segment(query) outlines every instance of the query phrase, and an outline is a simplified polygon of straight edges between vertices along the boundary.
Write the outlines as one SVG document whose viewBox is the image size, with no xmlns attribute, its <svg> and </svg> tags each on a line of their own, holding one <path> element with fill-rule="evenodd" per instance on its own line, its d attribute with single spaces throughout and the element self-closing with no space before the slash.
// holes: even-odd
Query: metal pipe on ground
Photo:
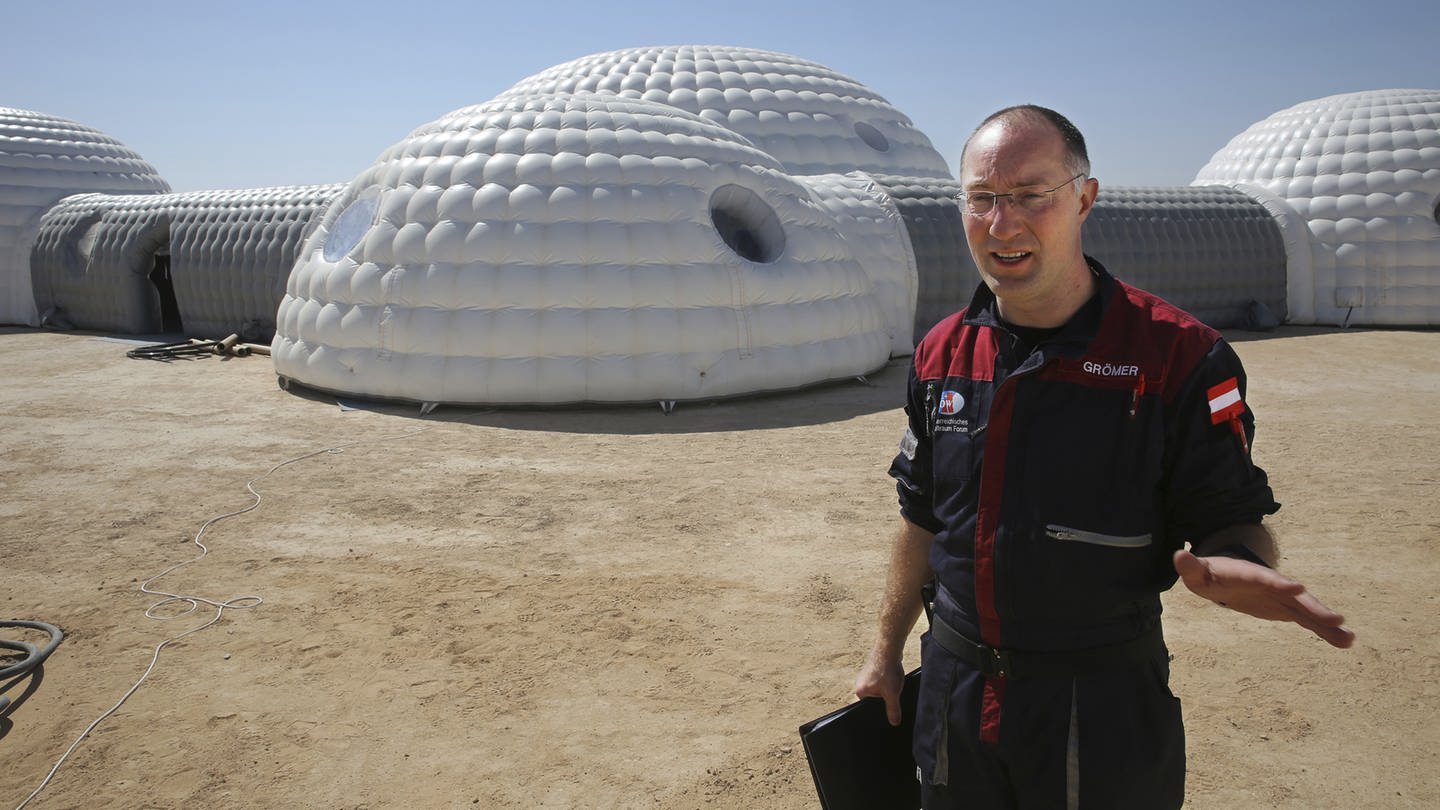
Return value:
<svg viewBox="0 0 1440 810">
<path fill-rule="evenodd" d="M 240 341 L 240 336 L 237 334 L 233 334 L 219 341 L 215 348 L 215 354 L 231 354 L 233 349 Z"/>
</svg>

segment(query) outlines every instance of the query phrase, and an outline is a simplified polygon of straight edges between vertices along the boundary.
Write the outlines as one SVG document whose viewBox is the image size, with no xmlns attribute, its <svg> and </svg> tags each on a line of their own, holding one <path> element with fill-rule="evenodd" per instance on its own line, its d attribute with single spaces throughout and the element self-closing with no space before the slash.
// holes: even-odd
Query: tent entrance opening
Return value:
<svg viewBox="0 0 1440 810">
<path fill-rule="evenodd" d="M 156 289 L 159 298 L 163 333 L 183 333 L 183 326 L 170 272 L 170 257 L 167 251 L 162 251 L 155 254 L 153 267 L 147 277 Z"/>
</svg>

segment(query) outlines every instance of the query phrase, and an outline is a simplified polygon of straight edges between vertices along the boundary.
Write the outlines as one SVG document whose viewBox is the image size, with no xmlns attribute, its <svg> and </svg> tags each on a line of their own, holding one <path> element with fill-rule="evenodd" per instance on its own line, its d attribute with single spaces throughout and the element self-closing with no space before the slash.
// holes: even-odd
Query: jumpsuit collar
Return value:
<svg viewBox="0 0 1440 810">
<path fill-rule="evenodd" d="M 1116 281 L 1098 260 L 1086 255 L 1085 261 L 1098 282 L 1096 292 L 1057 332 L 1044 341 L 1044 345 L 1075 347 L 1082 350 L 1098 333 L 1110 300 L 1118 285 Z M 963 324 L 994 328 L 1013 335 L 1009 326 L 999 315 L 996 298 L 987 285 L 980 282 L 962 319 Z"/>
</svg>

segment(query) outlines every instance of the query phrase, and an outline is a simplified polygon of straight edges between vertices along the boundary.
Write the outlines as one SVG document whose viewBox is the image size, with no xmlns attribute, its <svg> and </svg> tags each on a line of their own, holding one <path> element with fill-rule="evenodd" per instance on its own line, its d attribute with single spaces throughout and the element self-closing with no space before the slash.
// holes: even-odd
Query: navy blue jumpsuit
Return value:
<svg viewBox="0 0 1440 810">
<path fill-rule="evenodd" d="M 1176 583 L 1172 552 L 1225 527 L 1257 522 L 1278 509 L 1264 473 L 1249 458 L 1254 419 L 1243 401 L 1246 380 L 1240 360 L 1219 333 L 1161 299 L 1116 280 L 1089 258 L 1099 291 L 1066 325 L 1030 348 L 999 320 L 993 295 L 982 284 L 967 309 L 939 323 L 916 348 L 908 388 L 908 428 L 890 472 L 897 480 L 902 513 L 911 522 L 935 534 L 929 558 L 939 586 L 935 615 L 969 640 L 1001 650 L 1069 655 L 1159 634 L 1160 593 Z M 997 676 L 937 643 L 933 631 L 922 636 L 922 680 L 914 747 L 927 810 L 1179 808 L 1183 802 L 1184 739 L 1179 702 L 1168 689 L 1168 655 L 1161 640 L 1150 651 L 1077 671 L 1041 665 Z"/>
</svg>

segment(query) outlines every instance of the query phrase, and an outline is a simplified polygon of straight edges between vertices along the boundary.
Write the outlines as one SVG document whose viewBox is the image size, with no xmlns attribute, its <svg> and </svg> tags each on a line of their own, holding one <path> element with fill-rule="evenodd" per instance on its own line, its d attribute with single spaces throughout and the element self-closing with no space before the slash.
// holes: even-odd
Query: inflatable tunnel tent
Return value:
<svg viewBox="0 0 1440 810">
<path fill-rule="evenodd" d="M 1196 174 L 1195 184 L 1222 184 L 1238 187 L 1265 203 L 1286 233 L 1289 256 L 1288 309 L 1291 323 L 1440 326 L 1440 90 L 1396 89 L 1342 94 L 1303 102 L 1259 121 L 1231 140 Z"/>
<path fill-rule="evenodd" d="M 344 188 L 343 183 L 199 192 L 175 196 L 169 251 L 177 305 L 186 334 L 214 339 L 237 333 L 245 341 L 270 343 L 275 330 L 275 314 L 306 235 L 324 209 Z"/>
<path fill-rule="evenodd" d="M 83 194 L 66 198 L 45 213 L 28 262 L 31 269 L 35 302 L 43 326 L 64 329 L 84 329 L 132 334 L 154 334 L 165 331 L 163 302 L 156 282 L 162 282 L 164 263 L 156 257 L 164 254 L 169 240 L 169 214 L 162 195 L 127 195 Z"/>
<path fill-rule="evenodd" d="M 1284 319 L 1286 256 L 1281 231 L 1264 206 L 1244 193 L 1223 187 L 1103 187 L 1082 232 L 1086 252 L 1101 261 L 1114 275 L 1171 301 L 1216 328 L 1249 326 L 1256 302 L 1279 319 Z M 981 280 L 968 247 L 955 195 L 960 190 L 959 183 L 882 176 L 872 178 L 892 199 L 909 234 L 918 273 L 913 336 L 917 343 L 932 326 L 968 303 Z"/>
<path fill-rule="evenodd" d="M 1286 252 L 1280 228 L 1263 205 L 1242 192 L 1223 187 L 1102 187 L 1100 195 L 1081 231 L 1086 252 L 1102 262 L 1114 276 L 1168 300 L 1215 328 L 1264 326 L 1267 312 L 1272 326 L 1285 319 Z"/>
<path fill-rule="evenodd" d="M 33 293 L 29 254 L 43 215 L 60 199 L 77 193 L 94 192 L 149 194 L 171 190 L 150 164 L 114 138 L 76 122 L 38 112 L 0 107 L 0 324 L 39 326 L 39 314 Z"/>
<path fill-rule="evenodd" d="M 274 331 L 274 319 L 288 275 L 312 220 L 343 187 L 339 184 L 146 195 L 77 195 L 64 199 L 43 216 L 30 259 L 36 302 L 45 325 L 136 334 L 183 333 L 189 336 L 215 338 L 238 334 L 247 341 L 270 341 Z"/>
</svg>

